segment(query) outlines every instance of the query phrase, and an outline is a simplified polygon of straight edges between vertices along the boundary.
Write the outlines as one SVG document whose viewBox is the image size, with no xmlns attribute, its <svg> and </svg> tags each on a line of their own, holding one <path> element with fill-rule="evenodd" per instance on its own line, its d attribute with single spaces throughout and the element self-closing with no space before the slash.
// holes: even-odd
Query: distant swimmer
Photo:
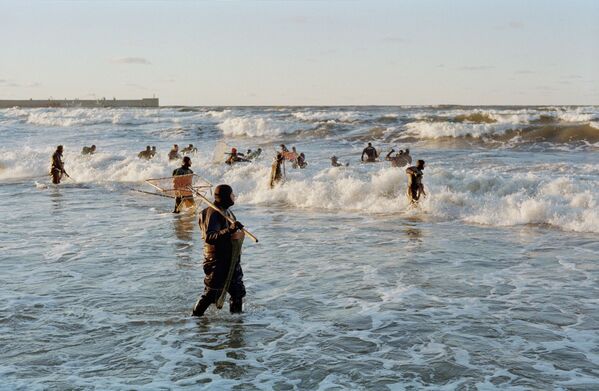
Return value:
<svg viewBox="0 0 599 391">
<path fill-rule="evenodd" d="M 284 180 L 283 173 L 281 167 L 284 161 L 283 153 L 279 152 L 274 159 L 271 167 L 270 184 L 270 189 L 274 188 L 277 184 L 282 182 Z"/>
<path fill-rule="evenodd" d="M 151 156 L 152 158 L 156 155 L 157 149 L 156 151 L 156 146 L 152 146 L 151 151 Z"/>
<path fill-rule="evenodd" d="M 339 162 L 337 157 L 336 156 L 332 156 L 331 159 L 331 163 L 332 167 L 340 167 L 345 165 Z M 346 163 L 345 166 L 349 166 L 349 163 Z"/>
<path fill-rule="evenodd" d="M 181 153 L 195 153 L 197 152 L 197 148 L 192 145 L 194 144 L 189 144 L 189 145 L 181 150 Z"/>
<path fill-rule="evenodd" d="M 385 160 L 390 161 L 392 167 L 403 167 L 408 164 L 408 161 L 405 154 L 403 150 L 399 150 L 399 152 L 394 156 L 390 156 L 395 152 L 392 148 L 391 150 L 386 156 Z"/>
<path fill-rule="evenodd" d="M 192 184 L 192 178 L 190 175 L 194 173 L 190 168 L 192 163 L 190 157 L 184 156 L 182 166 L 174 170 L 172 174 L 174 178 L 173 180 L 174 190 L 176 191 L 175 206 L 173 213 L 180 213 L 179 207 L 182 203 L 186 206 L 194 205 L 193 192 L 186 187 L 193 185 Z M 187 176 L 182 178 L 176 178 L 181 176 Z"/>
<path fill-rule="evenodd" d="M 94 154 L 96 150 L 96 146 L 95 145 L 91 145 L 91 147 L 84 146 L 81 153 L 83 155 L 89 155 Z"/>
<path fill-rule="evenodd" d="M 292 151 L 290 152 L 284 153 L 287 159 L 291 161 L 292 163 L 292 168 L 296 169 L 298 168 L 303 168 L 306 166 L 301 167 L 303 166 L 301 165 L 305 163 L 305 155 L 302 157 L 297 151 L 296 147 L 292 145 Z"/>
<path fill-rule="evenodd" d="M 198 151 L 196 147 L 192 144 L 189 144 L 188 146 L 184 148 L 181 152 L 184 153 L 196 153 Z"/>
<path fill-rule="evenodd" d="M 299 168 L 302 169 L 306 168 L 308 164 L 305 159 L 305 155 L 302 151 L 302 153 L 300 153 L 296 159 L 296 163 Z"/>
<path fill-rule="evenodd" d="M 150 146 L 147 146 L 145 150 L 138 153 L 138 158 L 147 160 L 151 159 L 154 155 Z"/>
<path fill-rule="evenodd" d="M 181 157 L 179 153 L 179 148 L 177 144 L 174 144 L 172 149 L 169 151 L 168 156 L 169 160 L 174 160 L 181 159 Z"/>
<path fill-rule="evenodd" d="M 228 158 L 226 159 L 225 163 L 229 165 L 233 165 L 234 163 L 243 162 L 249 162 L 249 160 L 245 158 L 243 154 L 239 153 L 238 153 L 236 148 L 232 148 Z"/>
<path fill-rule="evenodd" d="M 62 178 L 63 174 L 69 177 L 64 168 L 64 163 L 62 159 L 63 150 L 63 146 L 59 145 L 56 150 L 52 156 L 50 173 L 52 176 L 52 183 L 59 184 Z"/>
<path fill-rule="evenodd" d="M 418 160 L 416 166 L 412 166 L 406 169 L 406 173 L 408 176 L 408 182 L 407 195 L 409 200 L 412 204 L 416 204 L 421 196 L 426 197 L 426 193 L 422 182 L 423 174 L 423 170 L 425 166 L 425 160 Z"/>
<path fill-rule="evenodd" d="M 243 225 L 238 221 L 231 225 L 222 214 L 236 220 L 236 218 L 229 208 L 235 204 L 235 196 L 231 187 L 223 184 L 216 187 L 214 193 L 214 206 L 220 210 L 218 211 L 209 206 L 200 212 L 199 224 L 204 242 L 204 254 L 203 269 L 205 274 L 204 283 L 204 292 L 195 304 L 192 311 L 192 316 L 202 316 L 210 305 L 214 303 L 219 307 L 218 301 L 222 294 L 226 292 L 230 295 L 229 306 L 230 313 L 241 313 L 243 302 L 246 292 L 243 280 L 243 273 L 240 262 L 241 247 L 244 239 Z"/>
<path fill-rule="evenodd" d="M 256 149 L 258 150 L 252 151 L 249 149 L 248 148 L 248 153 L 246 154 L 246 158 L 250 160 L 252 160 L 256 159 L 261 155 L 262 151 L 261 147 Z"/>
<path fill-rule="evenodd" d="M 281 152 L 289 152 L 288 148 L 284 145 L 286 144 L 280 144 Z"/>
<path fill-rule="evenodd" d="M 361 161 L 364 162 L 376 162 L 379 155 L 378 151 L 373 147 L 371 143 L 368 143 L 368 145 L 363 151 L 361 157 Z M 364 159 L 364 155 L 366 155 L 366 160 Z"/>
<path fill-rule="evenodd" d="M 403 157 L 407 163 L 407 164 L 411 164 L 412 162 L 412 157 L 410 155 L 410 150 L 406 148 L 405 153 L 404 151 Z"/>
</svg>

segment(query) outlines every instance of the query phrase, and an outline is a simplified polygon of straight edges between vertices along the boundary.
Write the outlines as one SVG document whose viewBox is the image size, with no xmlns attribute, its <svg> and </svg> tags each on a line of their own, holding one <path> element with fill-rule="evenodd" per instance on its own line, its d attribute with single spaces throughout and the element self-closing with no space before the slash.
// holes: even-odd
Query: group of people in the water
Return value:
<svg viewBox="0 0 599 391">
<path fill-rule="evenodd" d="M 258 148 L 254 151 L 249 149 L 244 153 L 238 152 L 236 148 L 231 148 L 231 152 L 226 154 L 229 156 L 225 159 L 225 164 L 230 165 L 241 162 L 250 162 L 253 160 L 258 158 L 262 154 L 262 149 Z"/>
<path fill-rule="evenodd" d="M 204 244 L 204 255 L 203 268 L 205 275 L 203 293 L 192 308 L 192 316 L 202 316 L 212 303 L 221 308 L 226 294 L 229 294 L 229 309 L 231 313 L 241 313 L 246 291 L 243 280 L 243 273 L 240 262 L 241 248 L 245 234 L 244 225 L 238 221 L 229 208 L 235 204 L 235 196 L 231 187 L 225 184 L 217 185 L 214 191 L 214 203 L 208 206 L 200 212 L 199 224 Z M 190 156 L 183 156 L 181 166 L 172 172 L 174 188 L 179 190 L 175 199 L 175 207 L 172 213 L 179 213 L 182 206 L 195 207 L 193 190 L 191 184 L 193 173 L 190 167 L 192 163 Z M 307 164 L 304 153 L 298 154 L 294 146 L 290 152 L 283 143 L 273 161 L 270 182 L 271 188 L 285 179 L 281 168 L 285 160 L 289 160 L 298 168 L 304 168 Z M 422 181 L 425 164 L 424 160 L 418 160 L 416 166 L 411 166 L 406 169 L 408 180 L 407 197 L 413 205 L 421 198 L 427 196 Z M 51 168 L 52 182 L 58 184 L 64 174 L 68 177 L 62 158 L 64 147 L 60 144 L 52 156 Z M 259 147 L 256 151 L 249 150 L 244 154 L 238 153 L 234 147 L 227 159 L 227 164 L 254 159 L 263 152 Z M 394 149 L 385 156 L 395 166 L 402 166 L 411 163 L 411 158 L 407 149 L 393 156 Z M 380 153 L 369 143 L 362 153 L 361 159 L 364 163 L 377 161 Z M 137 156 L 150 160 L 155 154 L 156 149 L 149 146 Z M 180 159 L 178 146 L 174 145 L 169 154 L 169 160 Z M 95 153 L 97 147 L 83 147 L 82 154 L 87 155 Z M 331 159 L 332 166 L 337 167 L 344 165 L 334 155 Z M 191 144 L 180 152 L 192 153 L 198 150 Z"/>
<path fill-rule="evenodd" d="M 276 153 L 272 163 L 269 184 L 271 189 L 285 180 L 285 161 L 291 162 L 291 167 L 302 169 L 308 166 L 305 154 L 298 152 L 294 145 L 291 151 L 284 144 L 280 144 L 280 148 Z M 419 160 L 415 166 L 410 166 L 405 170 L 408 177 L 408 186 L 407 195 L 412 203 L 417 202 L 421 196 L 427 196 L 422 183 L 424 160 Z M 173 171 L 173 176 L 184 175 L 183 172 L 193 173 L 190 168 L 192 160 L 187 156 L 182 157 L 180 153 L 189 154 L 197 152 L 197 148 L 191 144 L 179 151 L 179 145 L 174 144 L 168 155 L 170 161 L 183 159 L 183 166 Z M 64 168 L 64 164 L 62 160 L 63 146 L 59 145 L 52 157 L 51 169 L 52 183 L 59 184 L 63 175 L 69 177 Z M 230 165 L 241 162 L 249 162 L 261 156 L 263 150 L 259 147 L 254 151 L 248 149 L 246 153 L 241 153 L 232 147 L 224 163 Z M 392 148 L 385 158 L 394 167 L 403 167 L 412 163 L 409 149 L 396 151 Z M 361 153 L 361 163 L 367 163 L 379 162 L 380 152 L 369 142 Z M 139 152 L 138 157 L 147 160 L 152 159 L 156 154 L 156 147 L 148 145 L 144 151 Z M 349 163 L 339 162 L 337 156 L 331 156 L 331 167 L 349 166 Z M 90 147 L 84 146 L 81 155 L 90 155 L 96 153 L 96 145 L 91 145 Z M 176 199 L 175 212 L 179 211 L 179 204 L 186 200 L 182 197 Z"/>
</svg>

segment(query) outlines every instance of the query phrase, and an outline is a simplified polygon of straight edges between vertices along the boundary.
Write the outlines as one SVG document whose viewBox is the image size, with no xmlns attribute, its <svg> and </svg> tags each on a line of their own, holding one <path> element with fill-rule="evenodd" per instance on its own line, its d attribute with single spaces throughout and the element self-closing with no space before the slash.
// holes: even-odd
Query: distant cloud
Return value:
<svg viewBox="0 0 599 391">
<path fill-rule="evenodd" d="M 562 77 L 565 79 L 573 80 L 576 79 L 582 79 L 584 78 L 580 75 L 576 74 L 569 74 L 571 75 L 566 75 Z"/>
<path fill-rule="evenodd" d="M 546 91 L 550 92 L 552 91 L 556 91 L 558 90 L 554 87 L 548 86 L 537 86 L 533 89 L 540 91 Z"/>
<path fill-rule="evenodd" d="M 401 37 L 397 36 L 388 36 L 381 39 L 381 42 L 389 44 L 396 44 L 405 43 L 408 41 L 407 40 Z"/>
<path fill-rule="evenodd" d="M 536 72 L 529 70 L 519 70 L 514 72 L 516 74 L 533 74 Z"/>
<path fill-rule="evenodd" d="M 281 20 L 286 23 L 305 24 L 309 22 L 309 18 L 305 16 L 301 15 L 295 15 L 297 16 L 292 16 L 286 17 Z"/>
<path fill-rule="evenodd" d="M 511 21 L 508 26 L 513 29 L 521 29 L 525 26 L 523 22 L 519 21 Z"/>
<path fill-rule="evenodd" d="M 459 68 L 459 70 L 468 71 L 481 71 L 490 70 L 495 68 L 494 66 L 486 65 L 478 65 L 474 66 L 464 66 Z"/>
<path fill-rule="evenodd" d="M 144 86 L 134 83 L 125 83 L 124 85 L 128 87 L 131 87 L 140 90 L 148 90 L 148 88 Z"/>
<path fill-rule="evenodd" d="M 338 53 L 339 52 L 335 49 L 326 49 L 328 50 L 323 50 L 318 53 L 319 55 L 324 56 L 333 55 Z"/>
<path fill-rule="evenodd" d="M 121 57 L 119 58 L 115 58 L 111 61 L 114 63 L 123 64 L 134 64 L 149 65 L 152 63 L 146 59 L 142 57 Z"/>
<path fill-rule="evenodd" d="M 0 79 L 0 86 L 14 88 L 35 88 L 41 86 L 41 84 L 37 82 L 30 82 L 23 84 L 22 84 L 12 81 L 4 79 Z"/>
</svg>

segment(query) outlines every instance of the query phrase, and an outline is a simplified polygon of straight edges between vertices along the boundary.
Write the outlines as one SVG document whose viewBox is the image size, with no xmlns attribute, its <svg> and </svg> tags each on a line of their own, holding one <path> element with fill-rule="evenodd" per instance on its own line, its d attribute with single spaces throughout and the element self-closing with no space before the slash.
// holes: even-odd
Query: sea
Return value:
<svg viewBox="0 0 599 391">
<path fill-rule="evenodd" d="M 252 390 L 599 390 L 599 106 L 447 106 L 344 107 L 181 107 L 110 109 L 53 108 L 0 110 L 0 386 L 1 390 L 162 390 L 171 389 Z M 247 292 L 241 316 L 211 307 L 201 319 L 189 315 L 203 288 L 202 241 L 195 212 L 172 214 L 173 200 L 137 191 L 157 192 L 144 180 L 169 176 L 181 164 L 166 157 L 173 144 L 199 148 L 190 155 L 194 172 L 214 184 L 230 184 L 237 196 L 234 214 L 260 242 L 245 241 L 241 260 Z M 383 159 L 389 151 L 409 148 L 413 160 L 426 160 L 423 181 L 428 196 L 415 206 L 406 200 L 407 167 L 393 167 Z M 306 154 L 306 169 L 285 165 L 286 183 L 269 188 L 271 164 L 280 143 Z M 63 144 L 65 167 L 71 178 L 53 186 L 48 175 L 51 154 Z M 263 150 L 261 157 L 251 163 L 223 164 L 228 148 Z M 368 141 L 381 152 L 382 163 L 361 164 L 360 156 Z M 152 161 L 136 157 L 148 145 L 158 147 Z M 82 146 L 97 145 L 94 156 L 81 155 Z M 331 156 L 336 155 L 344 167 L 331 167 Z"/>
</svg>

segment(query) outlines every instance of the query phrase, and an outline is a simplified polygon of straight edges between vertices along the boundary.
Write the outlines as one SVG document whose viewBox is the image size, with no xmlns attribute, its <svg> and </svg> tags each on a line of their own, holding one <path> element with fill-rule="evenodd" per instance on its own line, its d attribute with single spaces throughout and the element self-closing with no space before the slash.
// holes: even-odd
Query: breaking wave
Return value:
<svg viewBox="0 0 599 391">
<path fill-rule="evenodd" d="M 225 136 L 229 136 L 262 137 L 271 138 L 287 134 L 295 133 L 306 128 L 302 124 L 265 117 L 234 117 L 226 119 L 217 126 L 222 131 Z"/>
<path fill-rule="evenodd" d="M 501 166 L 473 167 L 469 169 L 452 170 L 439 162 L 432 163 L 425 173 L 425 183 L 429 197 L 422 201 L 420 210 L 411 209 L 406 197 L 406 176 L 403 169 L 380 165 L 358 165 L 340 168 L 331 168 L 323 161 L 314 160 L 306 170 L 287 169 L 288 182 L 271 190 L 268 186 L 270 163 L 268 153 L 262 161 L 230 167 L 220 164 L 214 165 L 208 152 L 192 155 L 194 171 L 215 183 L 229 183 L 237 190 L 241 203 L 302 209 L 314 209 L 357 213 L 390 214 L 407 217 L 424 213 L 430 218 L 445 221 L 459 220 L 467 223 L 494 226 L 543 225 L 556 227 L 563 230 L 585 232 L 599 232 L 599 195 L 594 177 L 599 175 L 599 170 L 595 164 L 581 165 L 549 164 L 527 168 L 528 172 L 511 173 Z M 124 190 L 134 182 L 142 184 L 145 179 L 168 176 L 181 163 L 168 160 L 166 153 L 160 153 L 151 161 L 137 159 L 135 151 L 123 151 L 116 154 L 101 151 L 92 156 L 82 156 L 68 149 L 64 157 L 69 174 L 79 183 L 91 183 L 112 188 L 119 182 Z M 48 183 L 48 158 L 54 150 L 49 147 L 37 150 L 27 148 L 21 151 L 3 151 L 0 163 L 0 180 Z"/>
</svg>

